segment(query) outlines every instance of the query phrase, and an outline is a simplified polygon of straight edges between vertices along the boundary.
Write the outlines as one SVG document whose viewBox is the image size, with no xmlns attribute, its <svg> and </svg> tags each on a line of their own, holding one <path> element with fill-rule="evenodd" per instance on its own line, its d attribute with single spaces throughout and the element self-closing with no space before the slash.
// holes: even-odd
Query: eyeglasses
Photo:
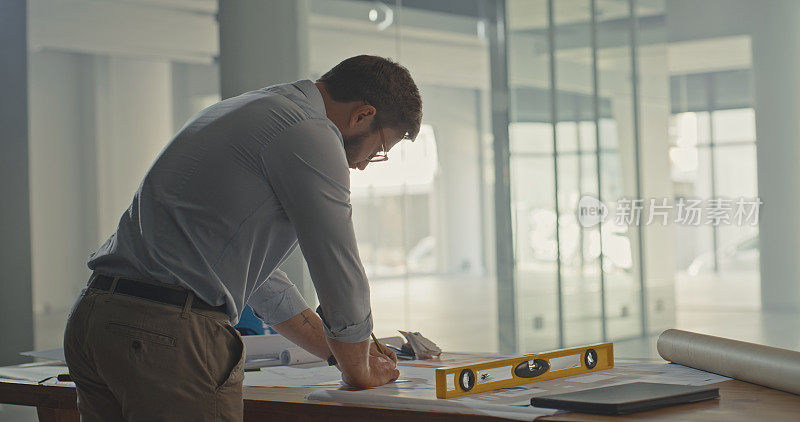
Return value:
<svg viewBox="0 0 800 422">
<path fill-rule="evenodd" d="M 379 125 L 378 131 L 381 139 L 381 151 L 377 153 L 367 161 L 372 162 L 383 162 L 388 160 L 386 148 L 386 144 L 384 134 L 382 129 Z"/>
</svg>

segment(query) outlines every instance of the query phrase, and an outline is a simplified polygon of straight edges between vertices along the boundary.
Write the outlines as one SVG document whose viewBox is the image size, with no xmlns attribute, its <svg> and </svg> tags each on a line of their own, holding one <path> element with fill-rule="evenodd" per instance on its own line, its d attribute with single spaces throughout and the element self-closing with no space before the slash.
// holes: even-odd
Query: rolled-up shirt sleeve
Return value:
<svg viewBox="0 0 800 422">
<path fill-rule="evenodd" d="M 248 301 L 255 314 L 263 321 L 270 325 L 275 325 L 285 321 L 293 317 L 309 307 L 295 285 L 290 281 L 286 273 L 276 268 L 266 281 L 257 289 L 253 293 Z"/>
<path fill-rule="evenodd" d="M 328 120 L 310 119 L 292 126 L 267 144 L 263 149 L 262 158 L 269 183 L 296 231 L 300 247 L 306 259 L 319 301 L 324 330 L 327 336 L 345 342 L 359 342 L 368 339 L 373 327 L 370 303 L 369 286 L 358 252 L 352 221 L 349 185 L 349 171 L 342 142 Z"/>
</svg>

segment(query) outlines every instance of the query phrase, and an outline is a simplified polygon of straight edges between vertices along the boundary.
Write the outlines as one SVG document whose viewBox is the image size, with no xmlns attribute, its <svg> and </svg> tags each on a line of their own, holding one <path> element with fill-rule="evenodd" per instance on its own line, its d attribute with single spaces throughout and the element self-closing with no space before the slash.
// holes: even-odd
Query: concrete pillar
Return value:
<svg viewBox="0 0 800 422">
<path fill-rule="evenodd" d="M 2 242 L 0 249 L 0 285 L 2 289 L 0 296 L 0 365 L 9 365 L 27 361 L 17 354 L 33 348 L 33 332 L 31 259 L 28 110 L 27 51 L 27 12 L 25 0 L 0 1 L 0 84 L 0 126 L 2 130 L 2 139 L 0 143 L 0 197 L 2 201 L 0 208 L 0 238 Z"/>
<path fill-rule="evenodd" d="M 658 44 L 650 46 L 639 46 L 638 52 L 639 66 L 639 83 L 638 90 L 639 98 L 640 174 L 645 210 L 642 224 L 644 264 L 645 333 L 658 333 L 675 325 L 675 251 L 674 224 L 670 222 L 665 226 L 658 217 L 649 225 L 644 225 L 649 217 L 649 201 L 652 197 L 659 205 L 665 197 L 671 205 L 674 195 L 672 182 L 668 176 L 670 172 L 669 153 L 669 123 L 670 111 L 669 80 L 666 44 Z M 644 27 L 655 33 L 667 34 L 662 29 Z"/>
<path fill-rule="evenodd" d="M 308 0 L 237 0 L 219 2 L 219 25 L 220 47 L 219 59 L 220 73 L 220 92 L 223 99 L 274 84 L 285 83 L 308 77 Z M 316 301 L 315 292 L 299 247 L 281 267 L 295 284 L 312 307 Z"/>
<path fill-rule="evenodd" d="M 169 62 L 126 58 L 114 56 L 106 58 L 97 58 L 95 68 L 96 84 L 95 88 L 97 141 L 97 192 L 98 204 L 99 244 L 115 231 L 121 215 L 128 208 L 140 182 L 155 159 L 173 135 L 171 74 Z"/>
<path fill-rule="evenodd" d="M 762 309 L 767 310 L 800 310 L 800 219 L 798 215 L 800 204 L 800 169 L 797 165 L 800 155 L 800 66 L 800 2 L 793 0 L 771 0 L 759 6 L 759 18 L 752 20 L 753 28 L 752 37 L 757 145 L 758 191 L 763 204 L 760 214 L 760 252 Z"/>
<path fill-rule="evenodd" d="M 237 1 L 219 1 L 219 23 L 220 51 L 219 55 L 221 95 L 223 99 L 266 86 L 294 81 L 307 76 L 308 68 L 308 0 L 235 0 Z"/>
</svg>

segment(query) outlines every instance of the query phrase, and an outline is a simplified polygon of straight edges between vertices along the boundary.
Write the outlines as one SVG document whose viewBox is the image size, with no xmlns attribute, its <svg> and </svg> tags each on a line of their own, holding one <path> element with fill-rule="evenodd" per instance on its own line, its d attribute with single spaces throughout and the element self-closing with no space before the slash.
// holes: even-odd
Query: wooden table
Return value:
<svg viewBox="0 0 800 422">
<path fill-rule="evenodd" d="M 249 387 L 245 386 L 243 390 L 245 414 L 244 421 L 253 421 L 276 420 L 290 422 L 351 421 L 376 421 L 383 420 L 395 422 L 417 421 L 452 422 L 458 421 L 475 422 L 488 422 L 501 421 L 505 419 L 469 415 L 389 409 L 346 404 L 326 403 L 306 400 L 305 396 L 318 388 L 297 388 Z M 62 385 L 40 385 L 29 383 L 5 382 L 0 380 L 0 403 L 17 405 L 36 406 L 39 422 L 79 422 L 80 418 L 76 406 L 76 391 L 74 386 Z"/>
<path fill-rule="evenodd" d="M 719 400 L 711 400 L 622 416 L 604 416 L 575 413 L 568 413 L 538 418 L 537 421 L 606 421 L 610 420 L 619 421 L 720 421 L 728 422 L 741 421 L 795 421 L 800 420 L 800 396 L 736 380 L 731 380 L 711 385 L 719 387 L 720 395 Z"/>
<path fill-rule="evenodd" d="M 720 389 L 720 399 L 707 401 L 618 417 L 602 416 L 571 413 L 540 417 L 536 421 L 594 421 L 617 420 L 722 421 L 726 422 L 759 420 L 768 421 L 791 421 L 800 419 L 800 396 L 733 380 L 716 384 Z M 441 422 L 448 421 L 487 422 L 505 420 L 492 417 L 420 411 L 398 410 L 346 404 L 324 403 L 305 400 L 305 396 L 316 388 L 286 388 L 244 387 L 245 421 L 277 420 L 302 422 L 337 421 L 430 421 Z M 78 422 L 79 418 L 76 407 L 76 392 L 73 386 L 32 384 L 0 381 L 0 403 L 33 406 L 37 406 L 39 421 Z"/>
</svg>

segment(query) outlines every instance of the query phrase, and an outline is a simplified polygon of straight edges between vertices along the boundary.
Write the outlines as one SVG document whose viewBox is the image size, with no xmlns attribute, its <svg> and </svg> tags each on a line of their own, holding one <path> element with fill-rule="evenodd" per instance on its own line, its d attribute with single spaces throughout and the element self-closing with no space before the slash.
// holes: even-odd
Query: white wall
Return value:
<svg viewBox="0 0 800 422">
<path fill-rule="evenodd" d="M 62 52 L 48 52 L 32 53 L 29 58 L 30 88 L 30 158 L 33 300 L 37 327 L 54 327 L 46 330 L 36 330 L 36 347 L 56 347 L 60 341 L 59 327 L 48 323 L 49 319 L 65 319 L 70 305 L 88 279 L 89 271 L 84 262 L 90 251 L 96 247 L 96 208 L 94 178 L 93 104 L 91 97 L 91 56 Z"/>
</svg>

